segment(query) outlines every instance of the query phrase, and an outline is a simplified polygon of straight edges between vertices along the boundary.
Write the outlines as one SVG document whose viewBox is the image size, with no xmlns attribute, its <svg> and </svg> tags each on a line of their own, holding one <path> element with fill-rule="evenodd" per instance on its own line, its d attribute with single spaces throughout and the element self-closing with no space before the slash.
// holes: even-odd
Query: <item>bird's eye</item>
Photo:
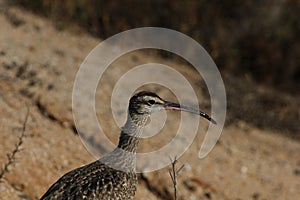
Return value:
<svg viewBox="0 0 300 200">
<path fill-rule="evenodd" d="M 155 104 L 155 100 L 149 100 L 146 102 L 150 105 L 151 105 Z"/>
</svg>

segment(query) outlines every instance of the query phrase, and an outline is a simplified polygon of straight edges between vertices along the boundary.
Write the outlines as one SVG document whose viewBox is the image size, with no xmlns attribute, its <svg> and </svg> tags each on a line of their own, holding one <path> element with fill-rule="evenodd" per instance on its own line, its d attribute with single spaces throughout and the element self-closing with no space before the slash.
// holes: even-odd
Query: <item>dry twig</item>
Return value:
<svg viewBox="0 0 300 200">
<path fill-rule="evenodd" d="M 184 165 L 181 166 L 178 170 L 176 169 L 177 157 L 175 157 L 173 161 L 171 158 L 172 167 L 172 171 L 169 171 L 169 174 L 172 180 L 173 185 L 174 189 L 174 199 L 177 200 L 178 200 L 177 187 L 177 177 L 181 170 L 183 169 Z"/>
<path fill-rule="evenodd" d="M 7 162 L 5 163 L 4 164 L 1 171 L 0 172 L 0 183 L 2 180 L 5 176 L 5 174 L 9 172 L 9 167 L 15 163 L 16 161 L 16 154 L 22 150 L 21 147 L 24 141 L 25 134 L 26 128 L 26 124 L 28 119 L 29 113 L 29 108 L 28 106 L 27 111 L 23 125 L 22 130 L 22 132 L 18 139 L 18 141 L 15 145 L 15 147 L 11 152 L 7 154 Z"/>
</svg>

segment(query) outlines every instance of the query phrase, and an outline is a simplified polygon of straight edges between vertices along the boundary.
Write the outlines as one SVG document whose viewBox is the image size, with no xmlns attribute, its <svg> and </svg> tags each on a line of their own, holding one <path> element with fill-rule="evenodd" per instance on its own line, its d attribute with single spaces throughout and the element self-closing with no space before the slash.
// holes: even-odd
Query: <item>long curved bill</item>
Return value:
<svg viewBox="0 0 300 200">
<path fill-rule="evenodd" d="M 164 100 L 164 105 L 166 110 L 173 110 L 189 112 L 195 114 L 199 115 L 204 118 L 205 118 L 214 124 L 217 124 L 217 122 L 207 114 L 201 111 L 185 106 L 183 106 L 179 104 L 171 102 L 165 101 Z"/>
</svg>

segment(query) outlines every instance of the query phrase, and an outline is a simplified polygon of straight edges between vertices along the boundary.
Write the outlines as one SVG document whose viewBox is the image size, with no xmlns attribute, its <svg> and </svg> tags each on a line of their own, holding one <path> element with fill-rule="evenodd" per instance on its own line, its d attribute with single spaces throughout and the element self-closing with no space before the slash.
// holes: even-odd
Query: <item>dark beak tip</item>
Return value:
<svg viewBox="0 0 300 200">
<path fill-rule="evenodd" d="M 217 125 L 217 123 L 214 119 L 210 118 L 212 119 L 210 120 L 213 124 Z"/>
</svg>

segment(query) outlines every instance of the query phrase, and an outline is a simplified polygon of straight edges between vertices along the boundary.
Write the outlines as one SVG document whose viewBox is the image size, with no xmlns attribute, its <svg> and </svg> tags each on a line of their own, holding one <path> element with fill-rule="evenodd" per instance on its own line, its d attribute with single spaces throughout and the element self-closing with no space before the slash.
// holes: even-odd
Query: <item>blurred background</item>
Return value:
<svg viewBox="0 0 300 200">
<path fill-rule="evenodd" d="M 133 28 L 148 26 L 155 26 L 169 28 L 185 33 L 200 43 L 211 55 L 219 68 L 227 71 L 237 76 L 249 76 L 259 83 L 267 84 L 290 93 L 298 93 L 300 84 L 300 43 L 299 39 L 300 31 L 300 3 L 296 0 L 267 0 L 263 1 L 251 0 L 240 1 L 236 0 L 201 0 L 179 1 L 164 0 L 142 1 L 135 0 L 115 1 L 93 0 L 68 0 L 64 1 L 54 0 L 13 0 L 11 1 L 44 16 L 51 18 L 59 30 L 66 26 L 70 26 L 70 22 L 78 24 L 94 35 L 104 39 L 117 33 Z"/>
<path fill-rule="evenodd" d="M 120 32 L 133 28 L 148 26 L 155 26 L 169 28 L 182 32 L 199 42 L 208 52 L 212 57 L 222 73 L 227 90 L 228 110 L 233 114 L 227 116 L 227 124 L 233 123 L 240 119 L 259 127 L 277 129 L 293 137 L 299 137 L 300 126 L 298 124 L 300 117 L 299 104 L 300 74 L 300 3 L 296 0 L 268 0 L 264 1 L 254 0 L 247 0 L 243 1 L 233 0 L 222 1 L 218 0 L 198 0 L 182 1 L 160 0 L 148 1 L 129 0 L 121 1 L 87 0 L 68 0 L 64 1 L 54 0 L 11 0 L 12 4 L 18 5 L 38 14 L 51 19 L 57 30 L 63 30 L 72 27 L 76 27 L 81 30 L 83 29 L 96 37 L 104 39 Z M 177 60 L 174 55 L 163 52 L 158 52 L 164 58 Z M 267 86 L 262 88 L 258 86 Z"/>
</svg>

